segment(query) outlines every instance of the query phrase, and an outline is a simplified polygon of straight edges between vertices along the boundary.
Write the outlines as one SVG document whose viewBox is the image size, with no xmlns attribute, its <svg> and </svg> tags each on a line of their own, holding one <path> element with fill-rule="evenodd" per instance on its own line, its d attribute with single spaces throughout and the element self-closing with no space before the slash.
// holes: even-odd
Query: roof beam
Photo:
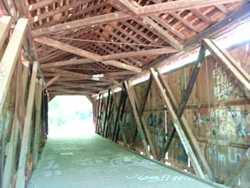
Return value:
<svg viewBox="0 0 250 188">
<path fill-rule="evenodd" d="M 42 44 L 59 49 L 73 54 L 77 55 L 81 57 L 85 57 L 96 62 L 100 62 L 104 64 L 104 65 L 108 65 L 122 69 L 129 70 L 129 71 L 138 72 L 138 73 L 142 71 L 141 69 L 135 66 L 126 64 L 119 61 L 113 60 L 103 60 L 102 56 L 99 55 L 91 52 L 86 51 L 81 49 L 64 43 L 50 38 L 44 37 L 39 37 L 41 38 L 36 38 L 35 41 L 41 44 Z"/>
<path fill-rule="evenodd" d="M 211 6 L 224 5 L 224 4 L 240 2 L 244 2 L 244 0 L 180 0 L 176 1 L 169 1 L 164 3 L 160 3 L 152 5 L 145 6 L 137 10 L 137 14 L 142 16 L 143 15 L 149 15 L 156 14 L 164 12 L 169 12 L 174 11 L 174 12 L 187 9 L 193 9 Z"/>
<path fill-rule="evenodd" d="M 180 51 L 183 47 L 178 40 L 176 40 L 173 36 L 169 34 L 169 32 L 165 30 L 158 24 L 149 17 L 147 16 L 146 16 L 142 18 L 144 20 L 141 22 L 139 22 L 143 25 L 149 25 L 152 29 L 155 32 L 162 38 L 172 46 Z M 138 10 L 142 7 L 134 1 L 133 2 L 128 0 L 118 0 L 118 4 L 120 4 L 127 9 L 132 13 L 138 15 Z"/>
<path fill-rule="evenodd" d="M 177 1 L 168 1 L 168 2 L 151 5 L 149 5 L 139 8 L 137 8 L 137 16 L 147 16 L 157 14 L 164 12 L 165 13 L 174 11 L 174 12 L 187 9 L 193 9 L 205 7 L 225 4 L 229 3 L 246 2 L 243 0 L 179 0 Z M 42 35 L 49 34 L 55 32 L 60 32 L 64 30 L 74 29 L 86 26 L 92 26 L 100 24 L 104 24 L 116 21 L 126 20 L 135 18 L 135 15 L 130 15 L 124 12 L 120 11 L 97 16 L 66 22 L 66 23 L 59 24 L 45 28 L 38 29 L 33 31 L 32 33 L 34 37 L 37 37 Z"/>
<path fill-rule="evenodd" d="M 95 75 L 84 74 L 82 73 L 74 72 L 66 70 L 52 68 L 48 70 L 57 74 L 56 75 L 60 74 L 60 78 L 66 77 L 75 78 L 79 78 L 92 80 L 97 81 L 95 80 L 111 83 L 115 84 L 119 83 L 115 80 L 111 78 L 105 78 L 105 74 L 103 77 L 95 77 Z"/>
<path fill-rule="evenodd" d="M 47 88 L 54 84 L 57 80 L 58 81 L 61 76 L 60 75 L 56 75 L 56 76 L 49 80 L 46 85 L 45 88 Z"/>
<path fill-rule="evenodd" d="M 104 60 L 108 60 L 123 59 L 134 57 L 151 56 L 156 56 L 166 54 L 176 53 L 177 51 L 177 50 L 171 47 L 163 47 L 165 48 L 161 48 L 146 50 L 134 51 L 128 52 L 124 52 L 118 53 L 102 56 L 103 61 Z M 42 68 L 45 69 L 53 67 L 69 66 L 73 65 L 77 65 L 88 64 L 93 63 L 93 61 L 89 59 L 76 59 L 75 58 L 68 60 L 64 61 L 60 61 L 51 63 L 46 63 L 41 65 Z"/>
</svg>

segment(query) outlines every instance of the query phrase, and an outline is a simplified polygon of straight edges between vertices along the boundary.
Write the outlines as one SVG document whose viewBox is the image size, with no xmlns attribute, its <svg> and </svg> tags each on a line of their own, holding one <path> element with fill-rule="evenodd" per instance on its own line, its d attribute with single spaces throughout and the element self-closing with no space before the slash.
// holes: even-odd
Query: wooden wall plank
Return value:
<svg viewBox="0 0 250 188">
<path fill-rule="evenodd" d="M 20 154 L 18 167 L 17 174 L 16 188 L 25 188 L 26 178 L 25 173 L 28 155 L 30 148 L 30 137 L 32 122 L 32 118 L 34 102 L 35 92 L 36 84 L 36 80 L 38 68 L 38 62 L 34 62 L 32 70 L 32 74 L 30 84 L 28 98 L 26 113 L 24 124 L 24 128 L 22 138 L 21 145 L 21 149 Z"/>
</svg>

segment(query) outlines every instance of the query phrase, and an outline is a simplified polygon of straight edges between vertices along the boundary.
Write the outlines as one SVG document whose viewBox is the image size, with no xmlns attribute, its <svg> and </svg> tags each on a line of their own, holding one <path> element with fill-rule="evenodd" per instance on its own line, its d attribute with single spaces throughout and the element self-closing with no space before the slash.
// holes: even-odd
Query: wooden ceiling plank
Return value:
<svg viewBox="0 0 250 188">
<path fill-rule="evenodd" d="M 42 8 L 50 4 L 61 1 L 59 0 L 45 0 L 41 1 L 36 2 L 38 3 L 30 4 L 28 8 L 29 11 L 33 11 L 37 9 Z"/>
<path fill-rule="evenodd" d="M 243 1 L 245 0 L 219 0 L 221 1 L 215 0 L 181 0 L 177 1 L 170 1 L 163 3 L 156 4 L 144 6 L 145 7 L 138 8 L 137 12 L 137 16 L 147 16 L 162 13 L 170 12 L 174 12 L 187 9 L 194 9 L 211 6 L 222 5 L 229 3 L 245 2 Z M 102 15 L 91 17 L 81 19 L 67 22 L 65 23 L 55 25 L 47 28 L 43 28 L 39 29 L 33 31 L 33 36 L 36 37 L 46 34 L 57 32 L 64 30 L 74 29 L 86 26 L 93 26 L 98 24 L 102 24 L 109 23 L 114 21 L 118 21 L 132 19 L 137 17 L 130 15 L 121 11 L 117 11 L 119 12 L 110 13 Z"/>
<path fill-rule="evenodd" d="M 142 18 L 144 20 L 142 21 L 139 20 L 139 22 L 143 25 L 148 25 L 150 26 L 148 29 L 155 33 L 156 31 L 156 35 L 157 35 L 165 41 L 175 48 L 179 50 L 181 50 L 183 47 L 178 40 L 176 40 L 173 36 L 169 34 L 169 32 L 165 30 L 157 23 L 149 17 L 146 16 Z M 137 10 L 141 8 L 142 7 L 138 4 L 133 5 L 130 0 L 118 0 L 120 4 L 121 4 L 125 7 L 131 12 L 134 14 L 138 14 Z"/>
<path fill-rule="evenodd" d="M 30 21 L 31 23 L 38 22 L 42 20 L 52 16 L 59 15 L 59 13 L 62 13 L 70 9 L 74 9 L 82 5 L 87 3 L 92 0 L 87 0 L 89 1 L 83 1 L 85 2 L 80 1 L 76 1 L 73 3 L 66 5 L 63 6 L 59 8 L 57 8 L 54 10 L 49 11 L 42 14 L 36 16 L 30 19 Z"/>
</svg>

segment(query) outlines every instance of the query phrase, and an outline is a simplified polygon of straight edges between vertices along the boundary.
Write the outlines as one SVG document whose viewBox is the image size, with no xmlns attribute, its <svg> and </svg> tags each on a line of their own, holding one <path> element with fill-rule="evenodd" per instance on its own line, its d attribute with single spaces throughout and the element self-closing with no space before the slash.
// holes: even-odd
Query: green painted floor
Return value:
<svg viewBox="0 0 250 188">
<path fill-rule="evenodd" d="M 71 140 L 48 140 L 36 170 L 35 170 L 29 183 L 28 188 L 110 188 L 135 188 L 139 187 L 146 188 L 164 188 L 168 187 L 175 188 L 192 187 L 203 188 L 215 187 L 211 185 L 192 178 L 169 168 L 160 165 L 154 162 L 147 160 L 140 156 L 128 151 L 120 146 L 98 136 L 95 136 L 91 138 Z"/>
</svg>

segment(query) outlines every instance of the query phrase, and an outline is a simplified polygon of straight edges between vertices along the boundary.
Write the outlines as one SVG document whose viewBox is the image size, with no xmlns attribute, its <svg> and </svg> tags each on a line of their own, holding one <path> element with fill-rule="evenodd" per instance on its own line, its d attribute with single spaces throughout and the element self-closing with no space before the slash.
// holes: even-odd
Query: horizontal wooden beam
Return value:
<svg viewBox="0 0 250 188">
<path fill-rule="evenodd" d="M 54 62 L 50 63 L 47 63 L 41 64 L 41 68 L 45 70 L 46 69 L 52 68 L 53 66 L 53 68 L 65 66 L 79 65 L 90 64 L 94 62 L 94 61 L 89 59 L 83 58 L 85 59 L 81 58 L 81 59 L 72 58 L 72 59 L 61 61 Z"/>
<path fill-rule="evenodd" d="M 71 79 L 75 78 L 86 79 L 86 80 L 101 81 L 110 83 L 114 84 L 118 84 L 118 82 L 112 78 L 105 77 L 103 74 L 103 77 L 95 77 L 95 75 L 84 74 L 82 73 L 74 72 L 66 70 L 52 68 L 48 71 L 55 73 L 55 76 L 60 75 L 60 78 L 66 78 L 64 77 L 73 78 Z"/>
<path fill-rule="evenodd" d="M 72 94 L 87 95 L 91 95 L 95 93 L 98 93 L 96 92 L 91 92 L 76 90 L 71 89 L 57 88 L 52 88 L 54 87 L 48 89 L 49 91 L 49 93 L 66 94 L 64 95 L 68 94 Z"/>
<path fill-rule="evenodd" d="M 154 56 L 166 54 L 176 53 L 178 51 L 172 47 L 163 47 L 165 48 L 160 48 L 145 50 L 136 51 L 126 52 L 117 53 L 103 56 L 104 61 L 105 60 L 122 59 L 135 57 L 150 56 Z"/>
<path fill-rule="evenodd" d="M 92 86 L 85 84 L 74 83 L 64 82 L 58 82 L 54 85 L 57 86 L 63 86 L 65 88 L 69 88 L 67 89 L 72 88 L 79 88 L 89 90 L 99 91 L 104 89 L 102 87 Z"/>
<path fill-rule="evenodd" d="M 145 16 L 174 11 L 175 12 L 181 10 L 189 9 L 193 9 L 211 6 L 227 4 L 227 3 L 231 3 L 244 2 L 244 0 L 180 0 L 176 1 L 169 1 L 164 3 L 160 3 L 152 5 L 148 5 L 137 9 L 137 16 Z M 87 26 L 92 26 L 100 24 L 106 24 L 111 22 L 118 21 L 126 20 L 136 18 L 136 16 L 127 14 L 127 13 L 121 11 L 117 11 L 119 12 L 110 13 L 98 16 L 90 17 L 77 20 L 71 21 L 65 23 L 59 24 L 45 28 L 38 29 L 33 31 L 32 34 L 35 37 L 56 32 L 60 32 L 64 30 L 66 30 L 80 28 Z"/>
<path fill-rule="evenodd" d="M 165 54 L 169 54 L 176 53 L 177 51 L 177 50 L 171 47 L 163 47 L 165 48 L 161 48 L 146 50 L 134 51 L 128 52 L 124 52 L 107 55 L 102 56 L 102 59 L 105 60 L 113 60 L 129 58 L 135 57 L 152 56 L 156 56 Z M 41 65 L 41 68 L 44 69 L 55 67 L 67 66 L 76 65 L 88 64 L 93 63 L 93 60 L 87 59 L 74 59 L 76 58 L 64 61 L 60 61 L 51 63 L 46 63 Z"/>
<path fill-rule="evenodd" d="M 135 66 L 126 64 L 115 60 L 103 60 L 102 56 L 99 55 L 73 46 L 67 44 L 50 38 L 45 37 L 41 37 L 39 38 L 35 38 L 35 41 L 41 44 L 42 44 L 59 49 L 64 51 L 67 52 L 77 55 L 81 57 L 85 57 L 89 59 L 94 61 L 103 63 L 104 65 L 108 65 L 121 69 L 130 70 L 128 71 L 138 72 L 138 73 L 142 71 L 143 70 Z"/>
</svg>

